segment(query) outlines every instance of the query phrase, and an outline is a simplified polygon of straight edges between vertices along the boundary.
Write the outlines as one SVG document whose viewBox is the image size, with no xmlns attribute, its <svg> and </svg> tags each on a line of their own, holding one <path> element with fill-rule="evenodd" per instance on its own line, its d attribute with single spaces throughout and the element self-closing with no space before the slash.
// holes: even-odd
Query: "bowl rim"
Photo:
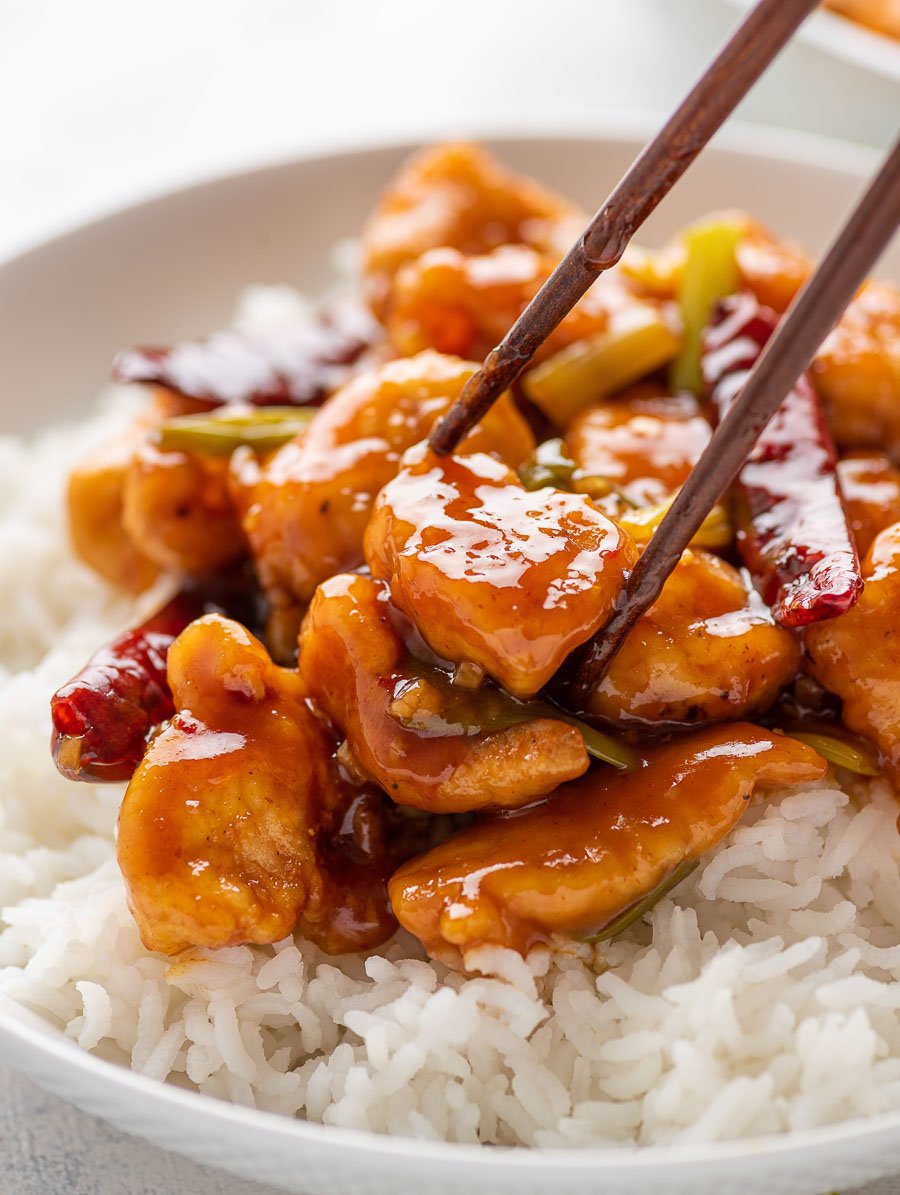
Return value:
<svg viewBox="0 0 900 1195">
<path fill-rule="evenodd" d="M 601 1177 L 647 1178 L 677 1163 L 681 1171 L 690 1166 L 725 1165 L 815 1150 L 818 1155 L 838 1153 L 848 1142 L 879 1137 L 894 1141 L 900 1128 L 900 1110 L 804 1129 L 724 1141 L 654 1145 L 599 1145 L 563 1147 L 498 1147 L 397 1136 L 315 1122 L 235 1104 L 144 1076 L 81 1049 L 49 1020 L 0 991 L 0 1059 L 44 1087 L 56 1086 L 45 1075 L 32 1072 L 29 1055 L 90 1079 L 114 1098 L 117 1089 L 173 1117 L 181 1114 L 203 1122 L 203 1128 L 252 1128 L 262 1145 L 266 1137 L 305 1148 L 350 1151 L 356 1164 L 370 1162 L 382 1169 L 391 1163 L 451 1164 L 475 1174 L 528 1167 L 530 1178 L 536 1167 L 572 1178 L 590 1174 Z M 0 258 L 0 271 L 26 264 L 28 258 L 53 251 L 58 245 L 116 219 L 188 193 L 213 189 L 248 175 L 260 176 L 339 158 L 409 153 L 426 141 L 459 138 L 514 144 L 567 141 L 577 144 L 643 144 L 659 125 L 654 117 L 632 114 L 613 118 L 566 121 L 526 130 L 520 124 L 497 122 L 461 131 L 429 128 L 417 135 L 341 143 L 263 159 L 242 168 L 206 172 L 177 186 L 151 190 L 136 201 L 111 207 Z M 832 170 L 862 181 L 881 155 L 875 149 L 828 136 L 737 121 L 717 136 L 713 147 L 721 156 L 761 156 L 771 160 Z"/>
<path fill-rule="evenodd" d="M 24 263 L 26 258 L 51 250 L 67 239 L 81 236 L 116 218 L 135 215 L 161 201 L 174 200 L 245 177 L 259 177 L 294 167 L 348 157 L 377 156 L 389 152 L 410 153 L 427 142 L 464 140 L 517 143 L 563 141 L 582 143 L 611 142 L 622 145 L 637 142 L 644 144 L 660 129 L 670 113 L 630 111 L 604 116 L 569 114 L 542 122 L 531 122 L 527 130 L 516 117 L 458 127 L 451 124 L 415 126 L 395 134 L 358 137 L 349 135 L 329 140 L 328 145 L 303 147 L 294 151 L 246 155 L 214 167 L 181 173 L 179 179 L 140 189 L 126 200 L 96 205 L 48 227 L 42 234 L 26 235 L 0 253 L 0 270 Z M 735 156 L 760 155 L 779 162 L 820 167 L 863 178 L 876 167 L 882 155 L 879 148 L 826 134 L 734 118 L 709 143 L 716 153 Z M 730 0 L 741 5 L 745 0 Z"/>
</svg>

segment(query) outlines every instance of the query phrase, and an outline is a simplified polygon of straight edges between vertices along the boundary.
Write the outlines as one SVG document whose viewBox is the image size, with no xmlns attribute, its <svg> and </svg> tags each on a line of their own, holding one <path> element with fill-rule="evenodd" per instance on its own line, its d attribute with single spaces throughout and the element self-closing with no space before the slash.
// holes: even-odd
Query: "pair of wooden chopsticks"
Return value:
<svg viewBox="0 0 900 1195">
<path fill-rule="evenodd" d="M 628 633 L 661 592 L 663 584 L 710 510 L 733 482 L 755 442 L 897 230 L 900 219 L 900 143 L 899 139 L 817 268 L 796 297 L 752 369 L 740 395 L 716 429 L 708 445 L 632 572 L 612 619 L 583 653 L 567 693 L 570 704 L 580 709 L 609 666 Z M 430 445 L 440 455 L 449 454 L 532 359 L 534 353 L 602 272 L 617 263 L 632 236 L 693 161 L 816 4 L 816 0 L 759 0 L 654 140 L 645 148 L 560 264 L 432 433 Z"/>
</svg>

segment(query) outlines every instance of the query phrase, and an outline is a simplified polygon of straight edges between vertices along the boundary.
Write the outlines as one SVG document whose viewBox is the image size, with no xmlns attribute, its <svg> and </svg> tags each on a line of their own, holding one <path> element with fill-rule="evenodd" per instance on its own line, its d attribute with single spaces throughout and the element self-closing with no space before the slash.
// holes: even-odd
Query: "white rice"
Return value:
<svg viewBox="0 0 900 1195">
<path fill-rule="evenodd" d="M 71 785 L 57 776 L 48 757 L 48 695 L 135 612 L 73 560 L 64 541 L 61 482 L 74 457 L 128 416 L 119 393 L 115 408 L 78 430 L 59 430 L 30 444 L 0 439 L 0 943 L 0 992 L 46 1016 L 86 1049 L 147 1075 L 239 1103 L 332 1124 L 424 1138 L 533 1146 L 713 1141 L 802 1128 L 900 1108 L 900 852 L 895 800 L 883 781 L 846 793 L 833 781 L 791 791 L 752 808 L 737 832 L 639 926 L 602 951 L 520 957 L 494 949 L 469 960 L 482 973 L 463 977 L 427 961 L 416 942 L 402 934 L 372 957 L 329 958 L 304 941 L 285 940 L 274 947 L 191 951 L 173 961 L 144 951 L 127 908 L 114 854 L 114 823 L 120 789 Z"/>
</svg>

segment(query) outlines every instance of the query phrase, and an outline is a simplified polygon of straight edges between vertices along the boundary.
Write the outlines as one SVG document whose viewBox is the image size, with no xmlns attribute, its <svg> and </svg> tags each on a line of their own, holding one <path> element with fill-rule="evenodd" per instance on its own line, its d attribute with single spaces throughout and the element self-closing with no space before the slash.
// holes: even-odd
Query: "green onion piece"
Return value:
<svg viewBox="0 0 900 1195">
<path fill-rule="evenodd" d="M 268 407 L 235 415 L 226 410 L 208 414 L 179 416 L 163 422 L 156 431 L 157 444 L 164 451 L 185 451 L 201 455 L 226 456 L 243 446 L 248 446 L 261 453 L 272 451 L 287 443 L 306 430 L 316 412 L 314 408 L 282 407 Z"/>
<path fill-rule="evenodd" d="M 678 300 L 682 321 L 683 339 L 680 351 L 672 364 L 670 380 L 674 390 L 687 390 L 699 395 L 703 392 L 700 368 L 701 338 L 715 303 L 738 289 L 740 277 L 736 256 L 737 247 L 745 232 L 745 225 L 734 219 L 720 218 L 699 223 L 688 229 L 684 235 L 686 255 L 678 291 Z"/>
<path fill-rule="evenodd" d="M 873 777 L 880 775 L 882 770 L 876 753 L 869 744 L 855 736 L 837 733 L 830 727 L 826 730 L 811 727 L 807 730 L 802 725 L 784 730 L 788 736 L 808 745 L 829 762 L 856 774 Z"/>
<path fill-rule="evenodd" d="M 450 677 L 441 670 L 408 657 L 401 678 L 396 683 L 389 713 L 400 725 L 425 737 L 453 737 L 495 732 L 542 718 L 564 722 L 580 730 L 588 755 L 622 770 L 631 770 L 640 764 L 640 756 L 627 744 L 544 701 L 520 701 L 496 687 L 483 686 L 475 691 L 452 684 Z"/>
<path fill-rule="evenodd" d="M 566 455 L 565 442 L 560 438 L 554 438 L 542 442 L 518 471 L 520 481 L 526 490 L 535 491 L 546 487 L 583 494 L 595 499 L 602 499 L 614 494 L 626 507 L 637 509 L 640 505 L 628 496 L 619 486 L 602 476 L 587 473 L 577 467 L 574 461 Z"/>
<path fill-rule="evenodd" d="M 659 307 L 649 304 L 629 307 L 612 321 L 607 331 L 565 348 L 525 375 L 522 384 L 525 394 L 557 427 L 564 428 L 581 409 L 629 385 L 671 361 L 680 348 L 680 339 L 673 330 Z"/>
<path fill-rule="evenodd" d="M 566 453 L 563 440 L 559 438 L 552 438 L 541 443 L 519 469 L 519 478 L 526 490 L 533 491 L 546 487 L 567 490 L 571 489 L 576 466 Z"/>
<path fill-rule="evenodd" d="M 649 893 L 622 912 L 597 933 L 580 938 L 584 942 L 597 943 L 608 940 L 622 933 L 640 919 L 662 899 L 695 870 L 699 863 L 699 859 L 688 859 L 679 863 L 667 877 Z"/>
<path fill-rule="evenodd" d="M 573 716 L 543 702 L 528 703 L 544 711 L 537 715 L 564 722 L 577 728 L 582 735 L 588 755 L 600 761 L 610 764 L 620 770 L 632 770 L 640 764 L 641 758 L 637 752 L 625 742 L 594 727 Z"/>
</svg>

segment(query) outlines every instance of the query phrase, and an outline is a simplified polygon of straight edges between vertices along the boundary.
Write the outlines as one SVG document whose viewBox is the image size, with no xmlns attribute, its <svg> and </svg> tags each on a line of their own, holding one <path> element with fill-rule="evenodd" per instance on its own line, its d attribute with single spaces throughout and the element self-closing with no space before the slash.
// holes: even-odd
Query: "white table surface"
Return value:
<svg viewBox="0 0 900 1195">
<path fill-rule="evenodd" d="M 183 182 L 328 144 L 507 127 L 539 131 L 642 113 L 657 116 L 673 105 L 735 19 L 733 11 L 714 0 L 335 0 L 17 0 L 0 0 L 0 258 L 91 216 Z M 133 1139 L 71 1108 L 0 1065 L 0 1195 L 271 1195 L 271 1190 L 209 1171 Z M 742 118 L 886 145 L 897 126 L 900 87 L 829 60 L 804 45 L 791 46 L 740 110 Z M 900 1195 L 900 1178 L 871 1186 L 865 1195 Z"/>
</svg>

